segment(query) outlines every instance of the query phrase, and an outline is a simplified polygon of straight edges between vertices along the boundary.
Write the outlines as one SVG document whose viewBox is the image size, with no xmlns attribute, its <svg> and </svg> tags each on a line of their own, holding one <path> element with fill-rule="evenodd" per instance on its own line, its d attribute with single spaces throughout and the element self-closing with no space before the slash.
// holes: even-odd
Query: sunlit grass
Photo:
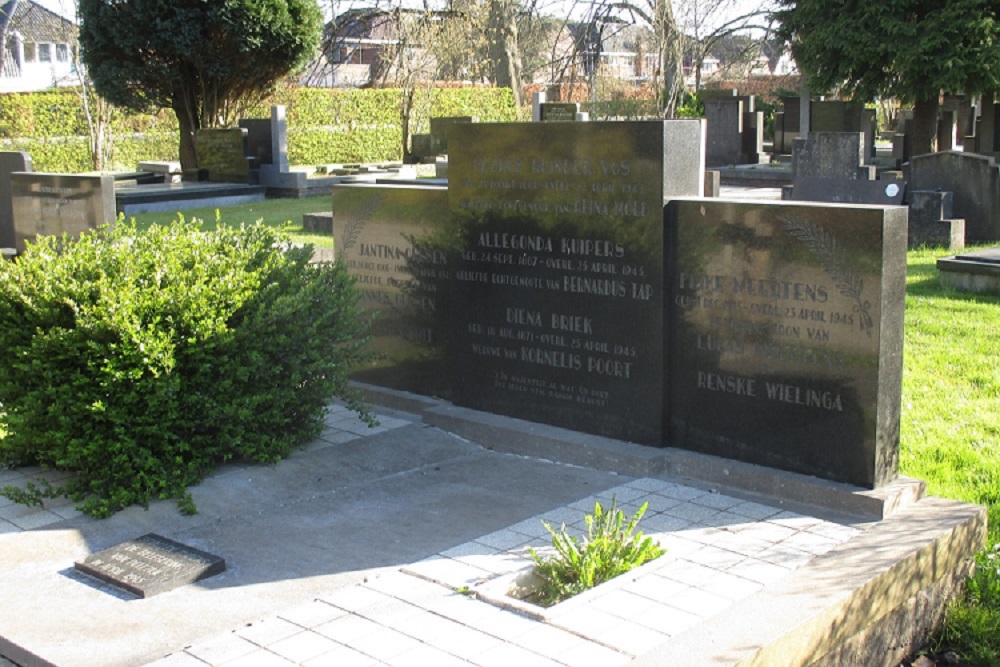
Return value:
<svg viewBox="0 0 1000 667">
<path fill-rule="evenodd" d="M 329 194 L 305 198 L 271 199 L 258 202 L 228 206 L 221 209 L 222 219 L 227 225 L 236 226 L 242 223 L 251 223 L 261 219 L 266 225 L 274 227 L 285 227 L 294 242 L 313 245 L 317 247 L 333 247 L 332 235 L 307 233 L 303 230 L 302 221 L 303 214 L 325 211 L 331 211 L 332 199 Z M 178 207 L 177 211 L 135 214 L 127 217 L 135 219 L 140 230 L 157 223 L 168 224 L 180 212 L 186 219 L 197 218 L 204 220 L 204 229 L 214 229 L 218 207 Z"/>
<path fill-rule="evenodd" d="M 936 648 L 956 651 L 967 664 L 981 666 L 1000 665 L 1000 576 L 995 547 L 1000 541 L 1000 354 L 1000 296 L 974 295 L 947 289 L 940 282 L 934 261 L 946 252 L 922 250 L 909 252 L 905 324 L 904 369 L 901 420 L 901 473 L 926 480 L 930 494 L 985 505 L 989 510 L 988 546 L 978 557 L 980 568 L 966 595 L 952 605 L 946 624 L 935 639 Z"/>
</svg>

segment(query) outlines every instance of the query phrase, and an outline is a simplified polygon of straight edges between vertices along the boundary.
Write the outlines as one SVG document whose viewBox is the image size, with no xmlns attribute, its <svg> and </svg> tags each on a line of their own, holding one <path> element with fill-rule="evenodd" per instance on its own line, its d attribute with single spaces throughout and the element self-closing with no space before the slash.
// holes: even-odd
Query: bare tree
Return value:
<svg viewBox="0 0 1000 667">
<path fill-rule="evenodd" d="M 4 71 L 7 58 L 7 42 L 9 33 L 13 29 L 11 21 L 17 8 L 19 0 L 9 0 L 0 7 L 0 76 L 3 76 Z"/>
<path fill-rule="evenodd" d="M 694 90 L 700 90 L 702 81 L 702 65 L 705 58 L 722 42 L 738 35 L 760 34 L 764 40 L 771 31 L 769 16 L 769 3 L 760 4 L 756 9 L 747 12 L 741 0 L 680 0 L 677 9 L 678 23 L 685 40 L 685 50 L 691 56 L 695 79 Z M 740 65 L 761 55 L 759 39 L 745 41 Z"/>
<path fill-rule="evenodd" d="M 614 23 L 626 23 L 647 27 L 653 34 L 652 46 L 657 56 L 656 75 L 662 85 L 658 88 L 659 102 L 665 117 L 673 117 L 684 86 L 683 75 L 683 35 L 679 29 L 671 0 L 597 0 L 585 20 L 590 22 L 599 37 L 603 37 L 601 27 Z"/>
<path fill-rule="evenodd" d="M 516 16 L 519 8 L 519 0 L 489 0 L 487 26 L 489 60 L 491 67 L 491 79 L 498 86 L 512 88 L 515 102 L 519 107 L 522 103 L 521 78 L 522 67 Z"/>
<path fill-rule="evenodd" d="M 418 10 L 407 10 L 398 5 L 388 12 L 395 29 L 395 39 L 384 45 L 375 80 L 385 86 L 398 87 L 401 91 L 400 119 L 402 131 L 401 142 L 404 161 L 410 161 L 412 157 L 410 138 L 420 115 L 429 116 L 431 94 L 437 69 L 437 62 L 433 51 L 429 45 L 433 43 L 440 28 L 440 18 L 427 6 Z"/>
</svg>

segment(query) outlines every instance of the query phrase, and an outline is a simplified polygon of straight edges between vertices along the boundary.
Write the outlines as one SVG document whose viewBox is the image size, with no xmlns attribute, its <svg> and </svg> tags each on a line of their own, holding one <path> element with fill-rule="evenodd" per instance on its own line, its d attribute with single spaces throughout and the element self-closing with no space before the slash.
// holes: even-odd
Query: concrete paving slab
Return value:
<svg viewBox="0 0 1000 667">
<path fill-rule="evenodd" d="M 712 469 L 708 460 L 662 461 L 662 452 L 451 408 L 420 397 L 389 396 L 413 413 L 386 410 L 385 428 L 362 432 L 341 414 L 330 417 L 325 439 L 273 467 L 227 466 L 192 491 L 201 513 L 183 517 L 169 501 L 128 509 L 105 521 L 79 517 L 0 533 L 0 654 L 21 665 L 190 667 L 196 665 L 563 665 L 656 665 L 894 664 L 939 612 L 985 537 L 985 509 L 922 496 L 922 484 L 905 483 L 884 502 L 783 474 L 763 480 L 761 470 L 734 469 L 735 487 L 676 475 L 676 470 Z M 548 538 L 541 519 L 582 529 L 582 514 L 613 498 L 631 510 L 648 501 L 642 528 L 666 546 L 668 556 L 548 610 L 523 610 L 507 601 L 469 597 L 461 592 L 502 581 L 530 563 L 527 547 L 545 548 Z M 151 531 L 227 559 L 225 574 L 141 601 L 72 572 L 74 560 Z M 868 511 L 873 506 L 885 519 L 843 514 L 844 506 Z M 758 491 L 769 487 L 795 492 L 769 499 Z M 516 434 L 515 452 L 503 454 L 504 437 Z M 804 500 L 832 498 L 832 509 L 815 507 Z M 453 425 L 462 438 L 428 424 Z M 566 452 L 570 463 L 555 462 L 553 452 Z M 335 444 L 339 433 L 351 433 L 353 439 Z"/>
<path fill-rule="evenodd" d="M 0 600 L 0 654 L 24 664 L 52 664 L 60 667 L 143 664 L 261 618 L 312 600 L 316 594 L 360 581 L 377 569 L 404 565 L 523 520 L 544 511 L 621 482 L 619 475 L 497 453 L 408 420 L 408 424 L 361 440 L 297 454 L 276 466 L 225 470 L 192 490 L 200 513 L 183 517 L 172 502 L 153 502 L 147 510 L 133 507 L 103 521 L 83 517 L 0 535 Z M 203 582 L 144 600 L 113 594 L 72 571 L 75 560 L 151 531 L 227 559 L 228 571 Z"/>
</svg>

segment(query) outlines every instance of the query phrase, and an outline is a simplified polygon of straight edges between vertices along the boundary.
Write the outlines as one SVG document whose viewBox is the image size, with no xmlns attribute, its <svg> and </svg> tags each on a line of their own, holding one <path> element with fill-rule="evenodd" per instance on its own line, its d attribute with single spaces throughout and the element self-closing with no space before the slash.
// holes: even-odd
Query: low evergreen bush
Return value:
<svg viewBox="0 0 1000 667">
<path fill-rule="evenodd" d="M 80 510 L 100 518 L 152 498 L 179 498 L 182 510 L 194 511 L 187 487 L 198 482 L 214 464 L 232 459 L 271 464 L 319 435 L 326 406 L 337 396 L 372 424 L 372 417 L 347 380 L 347 366 L 361 360 L 370 322 L 360 316 L 354 284 L 341 264 L 310 264 L 311 248 L 290 248 L 283 233 L 260 224 L 203 231 L 200 222 L 180 220 L 141 232 L 125 221 L 76 238 L 42 237 L 14 262 L 0 262 L 0 434 L 0 465 L 33 465 L 76 473 L 61 485 L 32 487 L 27 494 L 8 487 L 3 494 L 24 503 L 65 494 L 80 503 Z"/>
</svg>

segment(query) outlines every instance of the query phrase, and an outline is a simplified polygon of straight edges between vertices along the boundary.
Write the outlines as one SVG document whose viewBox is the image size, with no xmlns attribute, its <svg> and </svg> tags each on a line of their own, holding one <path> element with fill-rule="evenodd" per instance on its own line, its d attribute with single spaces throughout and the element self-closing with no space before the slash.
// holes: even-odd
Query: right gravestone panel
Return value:
<svg viewBox="0 0 1000 667">
<path fill-rule="evenodd" d="M 667 302 L 668 357 L 672 364 L 668 404 L 670 445 L 869 488 L 885 485 L 897 476 L 907 229 L 906 208 L 696 200 L 675 200 L 666 206 Z"/>
</svg>

